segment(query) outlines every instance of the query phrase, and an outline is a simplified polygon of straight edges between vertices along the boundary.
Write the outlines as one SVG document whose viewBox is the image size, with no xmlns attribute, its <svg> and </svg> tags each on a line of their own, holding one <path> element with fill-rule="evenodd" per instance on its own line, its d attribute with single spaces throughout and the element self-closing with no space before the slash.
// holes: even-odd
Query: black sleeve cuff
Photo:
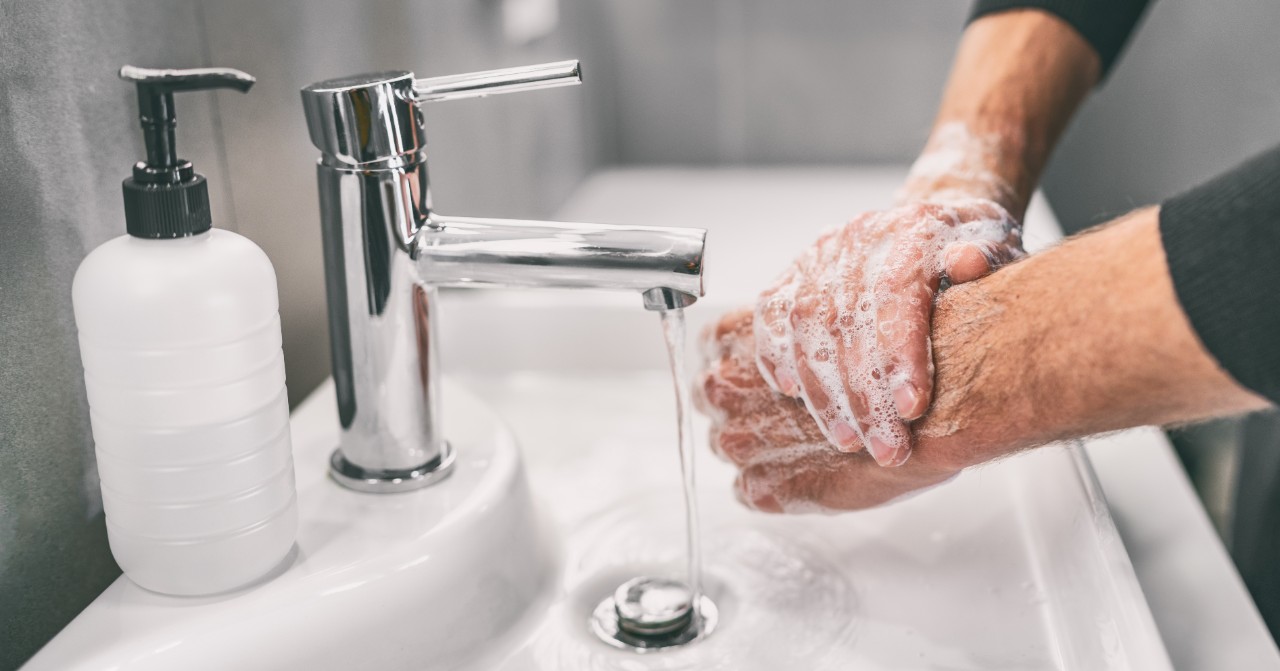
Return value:
<svg viewBox="0 0 1280 671">
<path fill-rule="evenodd" d="M 1160 214 L 1160 232 L 1173 283 L 1181 306 L 1206 349 L 1235 380 L 1246 387 L 1280 405 L 1280 291 L 1273 284 L 1280 272 L 1280 145 L 1205 184 L 1164 202 Z"/>
<path fill-rule="evenodd" d="M 1134 29 L 1150 0 L 976 0 L 969 21 L 997 12 L 1021 8 L 1039 9 L 1054 14 L 1072 26 L 1097 52 L 1101 61 L 1101 78 L 1105 79 Z"/>
</svg>

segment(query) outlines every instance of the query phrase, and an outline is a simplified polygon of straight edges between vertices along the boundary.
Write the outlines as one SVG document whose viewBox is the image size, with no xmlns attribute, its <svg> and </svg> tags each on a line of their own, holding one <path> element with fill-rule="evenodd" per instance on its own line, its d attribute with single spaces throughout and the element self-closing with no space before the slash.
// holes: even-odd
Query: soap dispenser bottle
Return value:
<svg viewBox="0 0 1280 671">
<path fill-rule="evenodd" d="M 232 232 L 211 228 L 207 182 L 175 150 L 174 92 L 226 88 L 247 91 L 255 79 L 231 69 L 154 70 L 125 66 L 118 75 L 136 85 L 147 156 L 123 183 L 126 234 L 94 249 L 81 263 L 73 282 L 73 299 L 110 548 L 125 575 L 144 588 L 173 595 L 201 595 L 228 591 L 256 581 L 281 564 L 295 541 L 297 511 L 276 280 L 269 258 L 253 242 Z"/>
</svg>

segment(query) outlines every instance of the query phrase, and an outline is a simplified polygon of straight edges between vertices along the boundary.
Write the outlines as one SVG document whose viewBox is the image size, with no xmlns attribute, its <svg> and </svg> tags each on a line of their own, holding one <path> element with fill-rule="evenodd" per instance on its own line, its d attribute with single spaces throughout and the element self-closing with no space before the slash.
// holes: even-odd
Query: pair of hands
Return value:
<svg viewBox="0 0 1280 671">
<path fill-rule="evenodd" d="M 821 236 L 760 298 L 754 311 L 728 314 L 703 337 L 705 368 L 695 386 L 695 402 L 712 420 L 711 449 L 741 469 L 735 491 L 748 506 L 775 513 L 859 509 L 888 502 L 906 493 L 948 480 L 956 471 L 926 463 L 908 462 L 912 444 L 910 422 L 924 415 L 932 399 L 934 370 L 929 337 L 935 298 L 944 285 L 969 282 L 1022 255 L 1018 225 L 1005 209 L 989 199 L 966 197 L 908 203 L 888 210 L 867 213 Z"/>
</svg>

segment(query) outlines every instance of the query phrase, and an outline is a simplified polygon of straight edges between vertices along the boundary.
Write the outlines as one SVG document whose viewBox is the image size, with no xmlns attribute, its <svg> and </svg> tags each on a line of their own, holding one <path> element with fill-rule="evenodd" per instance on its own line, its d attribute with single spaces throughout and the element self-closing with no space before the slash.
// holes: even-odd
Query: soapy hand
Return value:
<svg viewBox="0 0 1280 671">
<path fill-rule="evenodd" d="M 738 498 L 749 507 L 768 512 L 834 512 L 860 509 L 887 503 L 913 491 L 944 482 L 958 473 L 955 464 L 937 465 L 921 458 L 899 468 L 883 469 L 865 453 L 846 453 L 831 449 L 823 432 L 800 400 L 775 395 L 757 369 L 751 311 L 745 310 L 727 315 L 702 335 L 704 367 L 694 386 L 694 401 L 700 411 L 712 418 L 711 447 L 718 455 L 732 462 L 741 470 L 734 487 Z"/>
<path fill-rule="evenodd" d="M 828 442 L 847 452 L 866 448 L 878 464 L 900 466 L 911 453 L 907 422 L 922 416 L 929 406 L 934 381 L 929 336 L 934 301 L 944 278 L 951 283 L 969 282 L 1022 254 L 1017 224 L 1000 205 L 984 199 L 959 199 L 946 202 L 921 202 L 862 215 L 845 226 L 825 233 L 760 297 L 755 310 L 755 336 L 759 369 L 773 390 L 803 400 Z"/>
<path fill-rule="evenodd" d="M 755 336 L 759 370 L 774 391 L 803 401 L 829 443 L 848 453 L 866 448 L 879 465 L 901 466 L 910 455 L 911 441 L 907 423 L 923 415 L 930 405 L 934 373 L 929 338 L 933 304 L 944 280 L 952 285 L 975 280 L 1022 254 L 1019 224 L 1001 204 L 976 192 L 998 198 L 1009 189 L 982 168 L 985 140 L 964 135 L 962 129 L 944 128 L 914 167 L 896 207 L 862 214 L 844 226 L 827 231 L 760 296 L 755 309 Z"/>
</svg>

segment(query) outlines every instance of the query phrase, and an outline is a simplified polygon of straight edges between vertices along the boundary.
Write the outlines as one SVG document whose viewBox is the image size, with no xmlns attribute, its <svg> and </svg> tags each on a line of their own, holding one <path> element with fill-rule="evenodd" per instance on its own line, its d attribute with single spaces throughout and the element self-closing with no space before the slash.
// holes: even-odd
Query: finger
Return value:
<svg viewBox="0 0 1280 671">
<path fill-rule="evenodd" d="M 871 319 L 873 303 L 864 288 L 866 249 L 858 250 L 857 240 L 848 240 L 835 266 L 838 280 L 833 288 L 832 306 L 836 316 L 826 326 L 834 341 L 835 365 L 839 375 L 829 383 L 830 393 L 839 400 L 837 404 L 847 412 L 831 428 L 829 434 L 843 451 L 855 451 L 872 446 L 869 440 L 870 421 L 874 411 L 867 392 L 876 381 L 872 377 L 879 375 L 874 363 L 867 358 L 867 341 L 873 337 L 874 324 Z M 857 434 L 856 442 L 851 439 L 851 434 Z"/>
<path fill-rule="evenodd" d="M 727 426 L 719 427 L 714 437 L 716 441 L 715 449 L 722 457 L 740 467 L 759 461 L 761 453 L 768 450 L 769 445 L 761 439 L 759 433 Z"/>
<path fill-rule="evenodd" d="M 865 448 L 865 406 L 857 395 L 848 393 L 844 381 L 847 373 L 839 353 L 852 335 L 841 328 L 848 315 L 848 287 L 860 283 L 865 252 L 858 244 L 859 229 L 849 226 L 841 238 L 833 240 L 824 261 L 825 272 L 801 286 L 792 319 L 793 330 L 796 334 L 795 351 L 796 372 L 806 406 L 829 443 L 843 451 L 857 451 Z"/>
<path fill-rule="evenodd" d="M 784 395 L 795 396 L 797 392 L 793 361 L 789 355 L 790 345 L 794 339 L 791 323 L 791 314 L 794 308 L 797 289 L 801 281 L 798 270 L 794 268 L 786 273 L 778 286 L 761 294 L 754 311 L 753 334 L 756 352 L 755 357 L 759 372 L 771 389 Z"/>
<path fill-rule="evenodd" d="M 717 424 L 713 424 L 709 430 L 708 437 L 708 444 L 713 454 L 722 460 L 727 462 L 731 462 L 727 455 L 720 449 L 720 443 L 721 427 Z"/>
<path fill-rule="evenodd" d="M 843 251 L 835 265 L 838 279 L 830 289 L 833 317 L 824 325 L 831 337 L 834 372 L 822 380 L 824 389 L 832 400 L 834 420 L 829 421 L 828 437 L 843 451 L 856 451 L 871 447 L 869 431 L 873 408 L 867 393 L 869 380 L 863 380 L 875 372 L 866 357 L 867 341 L 873 337 L 872 324 L 869 311 L 872 305 L 864 289 L 865 260 L 869 252 L 859 248 L 858 240 L 848 240 L 843 246 Z"/>
<path fill-rule="evenodd" d="M 749 507 L 762 512 L 794 514 L 813 513 L 830 513 L 856 508 L 838 507 L 848 503 L 833 501 L 833 492 L 838 492 L 840 479 L 848 477 L 859 460 L 875 466 L 865 456 L 835 453 L 825 449 L 794 461 L 775 461 L 756 464 L 743 468 L 734 484 L 739 500 Z"/>
<path fill-rule="evenodd" d="M 703 415 L 714 418 L 720 411 L 710 401 L 708 397 L 708 387 L 718 384 L 714 379 L 714 374 L 709 370 L 703 370 L 697 374 L 691 386 L 691 398 L 694 408 Z"/>
<path fill-rule="evenodd" d="M 812 453 L 798 462 L 772 462 L 760 463 L 744 468 L 734 483 L 739 500 L 749 507 L 766 512 L 795 514 L 800 513 L 831 513 L 864 509 L 909 499 L 911 494 L 927 490 L 954 479 L 955 473 L 905 474 L 901 471 L 883 469 L 865 454 L 843 454 L 825 451 Z"/>
<path fill-rule="evenodd" d="M 711 368 L 721 359 L 730 354 L 744 333 L 750 338 L 753 317 L 751 308 L 739 308 L 722 315 L 718 320 L 704 327 L 698 336 L 698 349 L 701 356 L 701 363 L 704 368 Z"/>
<path fill-rule="evenodd" d="M 721 336 L 721 331 L 724 318 L 706 326 L 700 331 L 697 342 L 697 347 L 700 357 L 700 363 L 704 369 L 711 366 L 722 357 L 724 347 Z"/>
<path fill-rule="evenodd" d="M 933 370 L 929 339 L 929 328 L 938 279 L 927 274 L 922 263 L 923 251 L 917 243 L 899 242 L 888 252 L 886 264 L 861 296 L 845 300 L 857 304 L 841 350 L 847 393 L 862 400 L 867 446 L 870 453 L 880 465 L 901 465 L 910 454 L 911 438 L 905 422 L 923 415 L 929 404 L 932 391 Z"/>
<path fill-rule="evenodd" d="M 758 400 L 752 397 L 759 395 L 748 388 L 741 387 L 730 380 L 719 370 L 711 370 L 700 373 L 694 387 L 693 401 L 698 409 L 713 420 L 723 423 L 729 417 L 741 415 L 750 412 L 758 404 Z"/>
<path fill-rule="evenodd" d="M 831 278 L 814 277 L 808 280 L 800 289 L 795 309 L 792 315 L 792 324 L 796 337 L 793 347 L 793 358 L 801 398 L 828 442 L 843 451 L 855 451 L 864 448 L 863 435 L 843 384 L 843 376 L 837 351 L 840 345 L 833 330 L 836 310 L 831 292 Z"/>
<path fill-rule="evenodd" d="M 837 239 L 842 229 L 838 227 L 823 232 L 811 247 L 805 250 L 771 288 L 762 293 L 755 306 L 753 330 L 756 349 L 756 363 L 761 375 L 773 391 L 794 397 L 800 394 L 792 352 L 795 339 L 792 316 L 803 286 L 822 270 L 827 257 L 833 253 L 833 241 Z"/>
<path fill-rule="evenodd" d="M 958 284 L 973 281 L 985 276 L 996 269 L 1011 262 L 1021 256 L 1021 250 L 1003 243 L 983 240 L 970 242 L 954 243 L 945 250 L 943 258 L 945 275 L 952 284 Z"/>
<path fill-rule="evenodd" d="M 714 359 L 724 355 L 729 347 L 744 334 L 750 334 L 753 320 L 753 307 L 740 307 L 725 313 L 715 322 L 705 327 L 702 332 L 703 346 L 705 353 L 712 355 L 709 359 Z"/>
<path fill-rule="evenodd" d="M 757 511 L 777 514 L 783 511 L 777 500 L 767 493 L 763 493 L 753 497 L 749 494 L 742 475 L 735 479 L 733 486 L 733 492 L 736 499 L 744 506 Z"/>
<path fill-rule="evenodd" d="M 934 303 L 940 280 L 937 272 L 926 263 L 923 241 L 909 238 L 896 245 L 890 256 L 894 260 L 882 270 L 873 287 L 875 346 L 881 368 L 881 375 L 865 381 L 872 389 L 871 395 L 882 412 L 881 423 L 888 424 L 891 419 L 913 420 L 923 415 L 931 400 L 934 374 L 929 337 Z M 896 412 L 896 416 L 891 416 L 890 409 Z"/>
</svg>

